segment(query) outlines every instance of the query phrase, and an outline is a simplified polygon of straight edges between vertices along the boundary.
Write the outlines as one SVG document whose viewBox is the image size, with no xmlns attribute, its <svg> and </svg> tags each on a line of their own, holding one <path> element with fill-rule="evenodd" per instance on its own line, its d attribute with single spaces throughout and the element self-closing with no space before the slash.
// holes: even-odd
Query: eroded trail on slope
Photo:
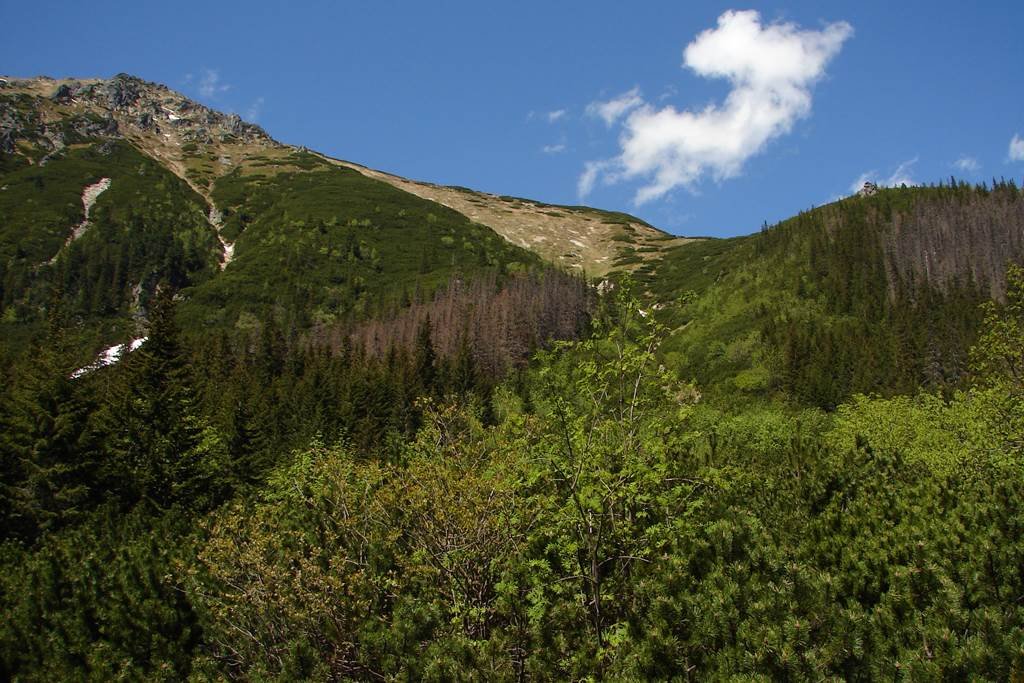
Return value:
<svg viewBox="0 0 1024 683">
<path fill-rule="evenodd" d="M 226 241 L 221 234 L 222 224 L 222 214 L 213 204 L 211 199 L 209 212 L 207 218 L 208 222 L 214 229 L 222 250 L 222 257 L 220 265 L 221 271 L 230 263 L 233 258 L 235 245 L 231 242 Z"/>
<path fill-rule="evenodd" d="M 73 228 L 72 232 L 56 255 L 49 260 L 50 265 L 55 262 L 60 254 L 72 243 L 83 235 L 89 226 L 89 218 L 90 212 L 100 194 L 107 190 L 111 184 L 111 178 L 102 178 L 97 183 L 84 187 L 82 194 L 82 200 L 84 211 L 83 220 Z"/>
</svg>

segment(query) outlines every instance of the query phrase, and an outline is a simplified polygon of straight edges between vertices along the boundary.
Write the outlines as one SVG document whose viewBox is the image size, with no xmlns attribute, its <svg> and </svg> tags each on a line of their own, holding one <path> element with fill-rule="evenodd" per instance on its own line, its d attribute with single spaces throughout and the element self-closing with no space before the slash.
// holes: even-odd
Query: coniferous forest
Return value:
<svg viewBox="0 0 1024 683">
<path fill-rule="evenodd" d="M 22 152 L 4 152 L 3 183 L 0 444 L 0 677 L 6 680 L 1017 680 L 1024 672 L 1024 198 L 1012 180 L 885 189 L 814 208 L 750 236 L 633 249 L 628 220 L 597 214 L 619 234 L 618 267 L 598 278 L 551 265 L 456 211 L 301 150 L 269 146 L 242 168 L 214 179 L 197 165 L 182 179 L 123 140 L 82 135 L 44 164 L 22 130 Z M 75 201 L 102 173 L 111 185 L 84 216 Z M 3 96 L 12 117 L 30 120 L 30 97 Z M 262 132 L 238 128 L 220 140 L 259 140 Z M 61 232 L 78 222 L 93 224 L 79 240 Z M 550 215 L 582 208 L 539 206 Z"/>
</svg>

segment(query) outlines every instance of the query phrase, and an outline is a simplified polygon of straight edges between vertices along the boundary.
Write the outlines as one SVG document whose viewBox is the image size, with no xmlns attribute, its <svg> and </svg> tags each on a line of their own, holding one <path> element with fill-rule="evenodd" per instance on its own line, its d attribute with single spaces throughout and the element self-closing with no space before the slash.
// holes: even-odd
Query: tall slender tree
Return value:
<svg viewBox="0 0 1024 683">
<path fill-rule="evenodd" d="M 164 287 L 156 295 L 151 307 L 149 333 L 143 345 L 128 356 L 124 363 L 122 381 L 115 389 L 107 407 L 104 420 L 112 464 L 123 496 L 130 502 L 147 499 L 161 508 L 180 503 L 202 508 L 221 498 L 228 473 L 219 470 L 224 463 L 223 449 L 199 413 L 197 398 L 179 340 L 173 292 Z"/>
<path fill-rule="evenodd" d="M 96 454 L 95 433 L 90 425 L 93 403 L 86 387 L 71 378 L 74 367 L 66 339 L 66 322 L 57 296 L 51 304 L 46 333 L 33 343 L 29 360 L 7 394 L 3 413 L 3 435 L 0 439 L 4 465 L 2 498 L 6 532 L 28 538 L 71 522 L 86 509 L 95 488 Z"/>
</svg>

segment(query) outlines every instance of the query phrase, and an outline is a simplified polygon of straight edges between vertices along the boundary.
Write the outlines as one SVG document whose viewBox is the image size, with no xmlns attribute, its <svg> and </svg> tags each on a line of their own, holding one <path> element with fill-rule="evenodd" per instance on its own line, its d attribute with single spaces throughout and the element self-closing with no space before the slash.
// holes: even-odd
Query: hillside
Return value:
<svg viewBox="0 0 1024 683">
<path fill-rule="evenodd" d="M 1024 263 L 1024 197 L 1011 181 L 988 188 L 956 184 L 884 190 L 873 196 L 854 196 L 806 212 L 748 237 L 706 241 L 673 249 L 661 260 L 636 272 L 636 281 L 651 292 L 660 318 L 673 330 L 663 348 L 682 373 L 721 395 L 754 397 L 783 396 L 831 409 L 855 393 L 912 393 L 920 387 L 950 391 L 967 379 L 968 354 L 980 322 L 980 303 L 1005 298 L 1007 264 Z M 688 296 L 683 306 L 675 305 L 683 295 Z"/>
<path fill-rule="evenodd" d="M 197 103 L 161 85 L 122 74 L 106 80 L 0 78 L 0 148 L 3 152 L 0 203 L 6 216 L 0 237 L 0 276 L 5 336 L 20 340 L 41 319 L 39 313 L 55 288 L 92 324 L 85 343 L 94 349 L 135 336 L 157 282 L 169 281 L 188 298 L 181 311 L 188 330 L 235 325 L 242 313 L 262 319 L 272 309 L 298 327 L 378 314 L 410 296 L 426 296 L 457 273 L 467 275 L 481 269 L 507 271 L 534 267 L 542 260 L 592 277 L 635 268 L 685 240 L 671 237 L 630 216 L 582 207 L 564 207 L 415 182 L 277 143 L 259 127 Z"/>
<path fill-rule="evenodd" d="M 515 197 L 494 195 L 461 188 L 413 181 L 340 160 L 330 160 L 416 195 L 431 200 L 458 211 L 472 220 L 486 225 L 512 243 L 536 253 L 547 261 L 566 268 L 578 269 L 590 277 L 599 277 L 614 271 L 628 271 L 658 258 L 665 250 L 692 241 L 687 238 L 671 236 L 630 215 L 587 207 L 552 205 Z"/>
<path fill-rule="evenodd" d="M 1013 185 L 977 190 L 963 185 L 883 191 L 874 196 L 853 196 L 742 239 L 696 241 L 672 237 L 631 216 L 584 207 L 567 207 L 414 181 L 276 142 L 258 127 L 191 101 L 165 87 L 121 74 L 109 80 L 3 79 L 0 94 L 0 143 L 4 152 L 0 184 L 3 329 L 10 340 L 24 339 L 55 290 L 86 321 L 86 344 L 94 349 L 140 335 L 147 302 L 158 282 L 170 282 L 186 298 L 180 314 L 188 332 L 245 327 L 271 316 L 290 330 L 373 319 L 411 301 L 428 299 L 457 275 L 518 272 L 546 262 L 593 278 L 631 276 L 658 315 L 675 331 L 663 347 L 672 369 L 702 384 L 755 398 L 782 394 L 829 408 L 856 392 L 906 392 L 920 386 L 953 388 L 961 382 L 981 300 L 1002 297 L 1004 265 L 1022 259 L 1020 203 Z M 680 307 L 678 298 L 689 292 L 696 296 Z"/>
<path fill-rule="evenodd" d="M 1013 181 L 889 189 L 816 207 L 752 235 L 725 240 L 673 238 L 630 216 L 582 207 L 564 207 L 413 181 L 277 143 L 258 127 L 208 109 L 158 85 L 123 75 L 107 80 L 0 79 L 0 374 L 0 680 L 495 680 L 1019 680 L 1024 667 L 1024 197 Z"/>
<path fill-rule="evenodd" d="M 232 326 L 241 312 L 260 316 L 276 305 L 298 326 L 382 310 L 404 296 L 428 293 L 455 274 L 484 269 L 514 270 L 539 264 L 536 256 L 504 241 L 487 228 L 450 209 L 272 140 L 259 128 L 197 104 L 163 87 L 122 75 L 106 81 L 6 80 L 0 95 L 3 155 L 2 202 L 5 218 L 1 239 L 4 322 L 9 326 L 40 319 L 38 312 L 56 286 L 79 314 L 102 323 L 104 340 L 130 333 L 126 316 L 142 312 L 158 281 L 169 281 L 189 298 L 182 314 L 196 325 Z M 101 181 L 104 191 L 85 197 Z"/>
</svg>

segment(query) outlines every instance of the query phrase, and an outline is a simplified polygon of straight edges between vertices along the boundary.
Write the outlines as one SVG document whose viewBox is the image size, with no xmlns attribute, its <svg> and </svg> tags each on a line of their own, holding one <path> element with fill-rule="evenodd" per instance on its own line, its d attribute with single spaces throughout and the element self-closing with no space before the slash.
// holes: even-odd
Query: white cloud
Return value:
<svg viewBox="0 0 1024 683">
<path fill-rule="evenodd" d="M 964 173 L 977 173 L 981 167 L 977 159 L 969 156 L 963 155 L 953 163 L 954 167 Z"/>
<path fill-rule="evenodd" d="M 640 94 L 639 88 L 634 88 L 608 101 L 599 101 L 591 102 L 586 108 L 586 113 L 591 116 L 601 118 L 609 128 L 621 117 L 645 103 Z"/>
<path fill-rule="evenodd" d="M 646 103 L 635 106 L 624 122 L 619 142 L 622 152 L 603 167 L 588 164 L 580 178 L 579 189 L 590 191 L 600 173 L 610 182 L 642 178 L 649 180 L 635 195 L 637 205 L 661 197 L 679 185 L 692 189 L 706 174 L 718 181 L 739 175 L 746 160 L 761 151 L 769 141 L 790 131 L 794 123 L 811 112 L 811 86 L 824 75 L 826 66 L 854 31 L 846 21 L 829 24 L 819 31 L 804 30 L 791 23 L 762 25 L 758 11 L 726 11 L 719 17 L 717 27 L 703 31 L 684 51 L 684 65 L 702 77 L 727 79 L 733 86 L 723 105 L 710 105 L 700 111 L 677 111 L 672 105 L 658 110 Z"/>
<path fill-rule="evenodd" d="M 1024 140 L 1016 133 L 1011 140 L 1009 145 L 1008 156 L 1010 161 L 1024 161 Z"/>
<path fill-rule="evenodd" d="M 546 154 L 557 154 L 566 151 L 566 145 L 561 143 L 557 144 L 549 145 L 542 146 L 542 151 Z"/>
<path fill-rule="evenodd" d="M 256 122 L 261 114 L 265 99 L 264 97 L 258 97 L 248 108 L 245 113 L 245 120 L 251 122 Z"/>
<path fill-rule="evenodd" d="M 897 187 L 904 184 L 908 186 L 916 185 L 917 183 L 910 175 L 911 167 L 917 163 L 918 157 L 912 159 L 901 163 L 889 177 L 880 183 L 890 187 Z"/>
<path fill-rule="evenodd" d="M 553 123 L 563 118 L 568 112 L 564 109 L 561 109 L 549 112 L 546 115 L 549 123 Z"/>
<path fill-rule="evenodd" d="M 916 164 L 919 158 L 915 157 L 899 164 L 895 169 L 888 177 L 882 178 L 878 176 L 877 171 L 873 170 L 862 173 L 850 186 L 850 192 L 855 193 L 863 188 L 863 185 L 868 181 L 880 186 L 891 187 L 898 187 L 901 185 L 913 186 L 918 184 L 911 176 L 912 167 Z"/>
<path fill-rule="evenodd" d="M 600 174 L 606 171 L 610 164 L 608 161 L 589 161 L 584 164 L 584 171 L 580 176 L 577 183 L 577 194 L 582 198 L 590 194 Z"/>
<path fill-rule="evenodd" d="M 203 68 L 201 71 L 201 75 L 198 86 L 198 90 L 201 96 L 207 98 L 214 98 L 220 93 L 227 91 L 232 87 L 228 84 L 221 83 L 220 78 L 219 70 Z"/>
</svg>

